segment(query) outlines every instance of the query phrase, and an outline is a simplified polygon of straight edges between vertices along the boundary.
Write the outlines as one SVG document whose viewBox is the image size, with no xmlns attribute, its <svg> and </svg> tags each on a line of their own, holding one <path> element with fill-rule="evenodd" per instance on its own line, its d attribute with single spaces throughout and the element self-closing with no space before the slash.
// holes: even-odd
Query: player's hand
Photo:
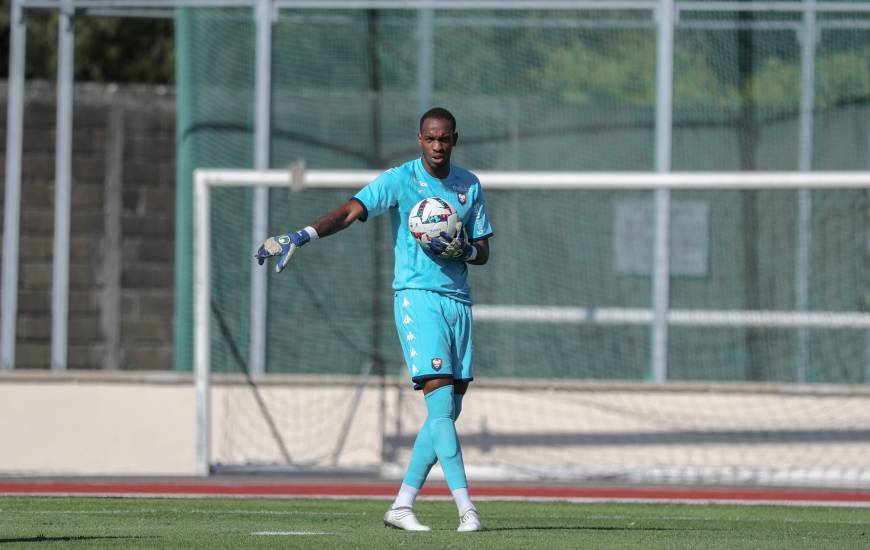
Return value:
<svg viewBox="0 0 870 550">
<path fill-rule="evenodd" d="M 278 274 L 285 268 L 296 251 L 300 247 L 309 241 L 311 237 L 303 230 L 288 234 L 280 235 L 268 238 L 260 247 L 255 255 L 260 266 L 270 257 L 277 257 L 277 262 L 275 266 L 275 270 Z"/>
<path fill-rule="evenodd" d="M 474 255 L 474 246 L 467 242 L 462 222 L 458 222 L 456 226 L 456 236 L 452 238 L 445 232 L 432 239 L 429 244 L 430 251 L 442 258 L 466 260 Z"/>
</svg>

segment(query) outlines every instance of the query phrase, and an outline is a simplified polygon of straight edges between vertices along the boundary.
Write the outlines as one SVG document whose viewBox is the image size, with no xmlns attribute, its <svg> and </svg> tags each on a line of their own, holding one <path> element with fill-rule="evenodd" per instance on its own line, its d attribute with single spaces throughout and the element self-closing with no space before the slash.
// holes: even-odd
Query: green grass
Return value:
<svg viewBox="0 0 870 550">
<path fill-rule="evenodd" d="M 717 549 L 870 549 L 870 510 L 863 508 L 657 504 L 590 504 L 518 502 L 478 502 L 486 532 L 464 534 L 456 533 L 457 520 L 454 505 L 445 501 L 422 501 L 416 506 L 421 520 L 434 528 L 430 533 L 408 533 L 382 527 L 382 518 L 387 501 L 343 500 L 88 498 L 0 497 L 0 548 L 258 548 L 263 547 L 337 549 L 389 548 L 486 549 L 616 548 Z M 265 531 L 321 533 L 278 536 L 253 535 Z"/>
</svg>

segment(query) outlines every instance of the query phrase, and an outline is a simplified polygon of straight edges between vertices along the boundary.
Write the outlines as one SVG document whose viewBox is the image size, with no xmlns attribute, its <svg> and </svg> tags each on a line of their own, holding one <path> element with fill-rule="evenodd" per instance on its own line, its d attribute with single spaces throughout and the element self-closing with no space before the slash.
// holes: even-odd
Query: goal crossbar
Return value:
<svg viewBox="0 0 870 550">
<path fill-rule="evenodd" d="M 475 171 L 484 189 L 532 189 L 619 190 L 624 189 L 647 190 L 668 189 L 672 190 L 727 189 L 849 189 L 870 187 L 870 172 L 858 171 L 812 172 L 688 172 L 657 173 L 653 172 L 574 172 L 522 171 Z M 315 188 L 349 188 L 362 187 L 377 177 L 381 172 L 369 170 L 299 170 L 292 168 L 285 170 L 197 170 L 196 177 L 203 185 L 219 187 L 254 186 L 289 187 L 294 189 Z"/>
</svg>

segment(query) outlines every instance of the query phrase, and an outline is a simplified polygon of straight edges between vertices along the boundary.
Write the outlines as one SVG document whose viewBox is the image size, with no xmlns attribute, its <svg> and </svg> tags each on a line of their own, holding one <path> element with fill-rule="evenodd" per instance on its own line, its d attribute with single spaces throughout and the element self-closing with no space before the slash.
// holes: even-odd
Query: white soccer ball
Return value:
<svg viewBox="0 0 870 550">
<path fill-rule="evenodd" d="M 437 197 L 428 197 L 417 203 L 411 210 L 408 220 L 408 226 L 412 235 L 419 244 L 427 249 L 432 238 L 438 236 L 443 232 L 447 233 L 452 238 L 456 236 L 456 226 L 459 221 L 459 217 L 452 205 L 445 200 Z"/>
</svg>

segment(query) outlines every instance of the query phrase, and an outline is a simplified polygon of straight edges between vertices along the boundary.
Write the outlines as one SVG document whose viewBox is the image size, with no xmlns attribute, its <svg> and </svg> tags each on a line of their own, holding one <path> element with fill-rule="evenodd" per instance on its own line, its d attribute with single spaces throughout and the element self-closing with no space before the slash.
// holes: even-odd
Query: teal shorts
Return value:
<svg viewBox="0 0 870 550">
<path fill-rule="evenodd" d="M 422 383 L 426 380 L 436 378 L 451 378 L 455 381 L 473 381 L 472 358 L 472 317 L 471 306 L 431 291 L 410 289 L 395 292 L 394 311 L 396 325 L 403 351 L 407 370 L 415 389 L 422 389 Z"/>
</svg>

